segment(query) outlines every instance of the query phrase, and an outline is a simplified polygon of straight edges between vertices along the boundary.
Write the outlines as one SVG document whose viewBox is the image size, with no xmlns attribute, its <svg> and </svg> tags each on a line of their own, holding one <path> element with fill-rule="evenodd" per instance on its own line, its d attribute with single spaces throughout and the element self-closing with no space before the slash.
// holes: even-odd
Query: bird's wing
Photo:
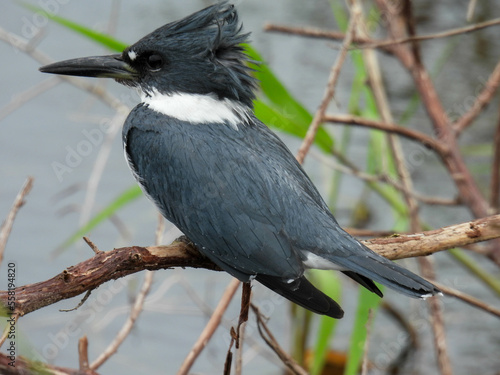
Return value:
<svg viewBox="0 0 500 375">
<path fill-rule="evenodd" d="M 302 276 L 309 255 L 314 254 L 315 268 L 340 269 L 378 294 L 376 286 L 366 279 L 372 279 L 411 296 L 417 297 L 434 294 L 438 291 L 433 285 L 375 253 L 350 236 L 339 227 L 316 189 L 290 152 L 274 133 L 254 117 L 246 123 L 241 123 L 235 128 L 226 123 L 210 124 L 194 124 L 173 119 L 166 122 L 164 116 L 146 110 L 141 105 L 132 111 L 124 127 L 127 154 L 131 165 L 144 189 L 163 214 L 191 239 L 201 251 L 225 270 L 244 282 L 252 275 L 266 275 L 275 278 L 281 289 L 287 289 L 287 283 Z"/>
<path fill-rule="evenodd" d="M 243 280 L 248 275 L 263 274 L 288 279 L 295 279 L 302 275 L 304 268 L 302 256 L 296 245 L 312 231 L 312 227 L 318 224 L 318 214 L 324 204 L 316 190 L 283 143 L 261 123 L 254 119 L 248 124 L 239 124 L 238 131 L 226 124 L 193 124 L 173 119 L 165 123 L 164 117 L 140 108 L 131 113 L 124 128 L 126 151 L 131 165 L 144 189 L 165 216 L 177 226 L 208 256 L 229 272 Z M 329 217 L 323 213 L 325 221 Z"/>
</svg>

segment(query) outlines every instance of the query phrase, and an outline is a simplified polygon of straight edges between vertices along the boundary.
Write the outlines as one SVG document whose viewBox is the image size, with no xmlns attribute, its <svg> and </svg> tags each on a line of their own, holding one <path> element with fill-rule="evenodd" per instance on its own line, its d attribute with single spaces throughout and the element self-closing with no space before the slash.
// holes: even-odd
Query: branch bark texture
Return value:
<svg viewBox="0 0 500 375">
<path fill-rule="evenodd" d="M 92 257 L 74 266 L 69 267 L 49 280 L 16 288 L 16 312 L 22 316 L 31 312 L 65 299 L 71 298 L 95 289 L 105 282 L 123 277 L 144 270 L 154 270 L 181 267 L 203 268 L 211 270 L 220 270 L 216 265 L 197 251 L 193 244 L 186 240 L 178 240 L 169 245 L 144 247 L 135 246 L 119 248 L 104 252 L 99 252 Z M 404 258 L 428 255 L 454 247 L 463 246 L 500 237 L 500 214 L 473 221 L 429 231 L 408 235 L 399 235 L 362 241 L 369 247 L 386 258 L 394 260 Z M 6 304 L 8 295 L 6 291 L 0 291 L 0 303 Z"/>
</svg>

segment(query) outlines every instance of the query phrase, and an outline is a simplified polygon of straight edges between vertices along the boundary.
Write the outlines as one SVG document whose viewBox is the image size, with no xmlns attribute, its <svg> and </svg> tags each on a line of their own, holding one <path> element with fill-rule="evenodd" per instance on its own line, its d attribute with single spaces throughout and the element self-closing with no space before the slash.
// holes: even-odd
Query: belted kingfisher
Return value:
<svg viewBox="0 0 500 375">
<path fill-rule="evenodd" d="M 372 279 L 411 297 L 424 298 L 440 292 L 434 285 L 372 251 L 348 234 L 340 227 L 316 188 L 284 143 L 254 115 L 252 104 L 256 82 L 242 43 L 246 42 L 249 34 L 243 32 L 234 6 L 224 1 L 159 28 L 124 50 L 122 54 L 74 59 L 55 63 L 39 68 L 42 72 L 67 75 L 114 78 L 117 82 L 140 89 L 142 102 L 131 111 L 123 126 L 123 142 L 125 154 L 132 173 L 146 195 L 167 219 L 177 226 L 197 247 L 199 251 L 233 276 L 244 282 L 255 280 L 306 309 L 335 318 L 341 318 L 344 313 L 338 304 L 311 284 L 303 274 L 307 268 L 339 270 L 382 298 L 382 294 Z"/>
</svg>

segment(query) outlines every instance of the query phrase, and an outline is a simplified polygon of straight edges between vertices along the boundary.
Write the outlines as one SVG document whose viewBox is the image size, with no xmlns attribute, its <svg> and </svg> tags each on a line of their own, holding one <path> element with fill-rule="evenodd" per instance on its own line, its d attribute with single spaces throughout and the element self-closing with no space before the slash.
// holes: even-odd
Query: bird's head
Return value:
<svg viewBox="0 0 500 375">
<path fill-rule="evenodd" d="M 164 25 L 125 49 L 121 54 L 73 59 L 59 62 L 41 67 L 39 71 L 57 74 L 80 76 L 113 78 L 120 83 L 140 88 L 146 97 L 156 94 L 169 95 L 180 93 L 206 95 L 210 95 L 220 99 L 229 99 L 251 107 L 254 94 L 255 79 L 250 75 L 251 69 L 248 65 L 248 58 L 241 44 L 247 41 L 248 34 L 242 33 L 242 27 L 238 20 L 238 16 L 234 6 L 224 1 L 199 11 L 183 19 Z"/>
</svg>

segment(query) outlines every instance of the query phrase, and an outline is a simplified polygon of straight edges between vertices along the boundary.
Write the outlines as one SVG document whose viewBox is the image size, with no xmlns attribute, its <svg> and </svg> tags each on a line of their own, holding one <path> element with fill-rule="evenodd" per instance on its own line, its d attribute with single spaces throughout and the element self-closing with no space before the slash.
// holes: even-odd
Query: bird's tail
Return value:
<svg viewBox="0 0 500 375">
<path fill-rule="evenodd" d="M 264 275 L 257 275 L 255 279 L 265 286 L 293 302 L 315 313 L 329 316 L 336 319 L 343 318 L 344 312 L 340 306 L 333 300 L 315 287 L 303 276 L 290 282 L 279 277 Z"/>
<path fill-rule="evenodd" d="M 371 280 L 375 281 L 408 296 L 416 298 L 426 298 L 442 292 L 432 284 L 421 277 L 391 261 L 377 254 L 360 243 L 355 241 L 364 248 L 360 255 L 352 255 L 345 257 L 328 254 L 328 260 L 346 269 L 344 273 L 358 282 L 374 293 L 381 294 Z"/>
</svg>

